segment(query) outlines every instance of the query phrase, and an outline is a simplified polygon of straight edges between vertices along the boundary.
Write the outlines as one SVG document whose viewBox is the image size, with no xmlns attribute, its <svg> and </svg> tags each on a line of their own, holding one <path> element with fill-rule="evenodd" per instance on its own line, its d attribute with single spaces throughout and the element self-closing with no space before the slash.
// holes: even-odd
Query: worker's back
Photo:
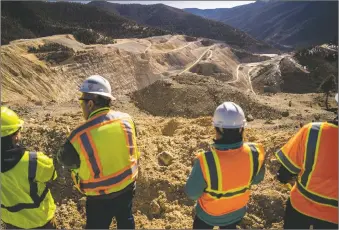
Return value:
<svg viewBox="0 0 339 230">
<path fill-rule="evenodd" d="M 26 150 L 23 154 L 20 160 L 8 167 L 6 165 L 2 165 L 1 179 L 1 208 L 2 220 L 6 223 L 23 228 L 36 228 L 44 225 L 53 218 L 56 208 L 54 201 L 50 192 L 45 183 L 56 178 L 56 176 L 52 160 L 40 152 L 34 152 L 30 153 Z M 3 154 L 7 154 L 11 152 L 1 153 Z"/>
<path fill-rule="evenodd" d="M 224 150 L 211 149 L 211 151 L 199 154 L 198 157 L 207 186 L 204 194 L 199 199 L 199 204 L 208 214 L 220 216 L 238 210 L 243 207 L 248 203 L 250 194 L 250 187 L 254 178 L 258 173 L 264 162 L 264 151 L 262 145 L 251 143 L 245 143 L 240 148 Z"/>
<path fill-rule="evenodd" d="M 310 216 L 336 223 L 338 222 L 338 142 L 338 125 L 333 123 L 325 122 L 320 122 L 318 123 L 311 123 L 303 127 L 298 137 L 300 144 L 297 146 L 285 146 L 286 150 L 295 148 L 295 151 L 300 151 L 295 155 L 290 155 L 294 161 L 296 166 L 300 171 L 296 185 L 293 188 L 291 192 L 291 203 L 299 212 L 304 213 Z M 285 152 L 293 152 L 293 150 Z"/>
<path fill-rule="evenodd" d="M 134 131 L 134 125 L 130 115 L 123 113 L 106 110 L 101 112 L 73 131 L 69 138 L 75 150 L 79 153 L 80 161 L 87 163 L 80 164 L 80 168 L 75 170 L 73 174 L 76 183 L 85 194 L 91 196 L 107 194 L 114 192 L 120 191 L 133 182 L 137 173 L 137 164 L 138 152 L 136 144 L 136 135 Z"/>
<path fill-rule="evenodd" d="M 338 142 L 338 126 L 330 123 L 322 123 L 321 130 L 318 135 L 318 139 L 314 147 L 316 148 L 315 151 L 313 167 L 312 178 L 307 180 L 306 176 L 308 167 L 307 166 L 307 161 L 305 166 L 306 168 L 305 174 L 302 176 L 301 180 L 303 183 L 307 183 L 309 189 L 324 196 L 336 198 L 338 194 Z M 319 187 L 326 188 L 321 191 L 317 191 Z M 311 131 L 310 136 L 312 135 L 316 136 L 316 132 L 313 133 Z M 310 164 L 312 163 L 310 159 Z M 312 141 L 311 139 L 308 140 Z"/>
</svg>

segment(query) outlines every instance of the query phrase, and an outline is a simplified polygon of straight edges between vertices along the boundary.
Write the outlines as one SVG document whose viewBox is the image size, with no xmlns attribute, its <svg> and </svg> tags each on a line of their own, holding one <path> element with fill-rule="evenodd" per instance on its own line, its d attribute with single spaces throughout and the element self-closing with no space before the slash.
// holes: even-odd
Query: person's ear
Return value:
<svg viewBox="0 0 339 230">
<path fill-rule="evenodd" d="M 12 142 L 15 146 L 18 142 L 19 143 L 21 135 L 20 136 L 20 131 L 18 132 L 14 135 L 12 137 Z"/>
<path fill-rule="evenodd" d="M 89 100 L 88 102 L 88 106 L 89 110 L 93 110 L 95 106 L 94 101 L 93 100 Z"/>
</svg>

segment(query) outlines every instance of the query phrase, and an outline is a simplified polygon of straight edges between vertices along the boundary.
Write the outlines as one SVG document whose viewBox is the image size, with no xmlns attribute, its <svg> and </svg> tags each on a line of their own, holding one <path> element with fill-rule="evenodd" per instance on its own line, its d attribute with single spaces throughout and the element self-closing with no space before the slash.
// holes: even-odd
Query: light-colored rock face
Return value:
<svg viewBox="0 0 339 230">
<path fill-rule="evenodd" d="M 1 57 L 2 61 L 1 69 L 2 77 L 2 100 L 5 101 L 33 99 L 34 100 L 53 100 L 60 101 L 71 100 L 76 97 L 79 84 L 87 77 L 93 74 L 100 74 L 109 80 L 112 86 L 113 93 L 118 95 L 131 92 L 148 85 L 159 78 L 159 73 L 154 73 L 153 68 L 148 57 L 137 52 L 132 52 L 121 48 L 108 45 L 86 46 L 74 40 L 67 36 L 56 36 L 40 39 L 20 41 L 13 42 L 12 44 L 2 47 Z M 39 60 L 38 55 L 33 53 L 28 52 L 29 47 L 41 45 L 54 42 L 73 49 L 75 54 L 60 63 L 52 65 L 44 60 Z"/>
<path fill-rule="evenodd" d="M 109 80 L 114 94 L 118 96 L 139 90 L 151 84 L 157 80 L 190 71 L 194 72 L 198 63 L 202 61 L 207 68 L 202 69 L 203 74 L 225 74 L 226 78 L 231 78 L 238 62 L 230 49 L 225 46 L 216 45 L 204 46 L 199 39 L 187 39 L 182 35 L 154 37 L 143 39 L 118 39 L 116 44 L 100 45 L 85 45 L 76 41 L 72 35 L 57 35 L 53 36 L 34 39 L 24 39 L 13 41 L 8 45 L 2 46 L 1 54 L 2 94 L 2 101 L 26 100 L 45 101 L 53 100 L 61 102 L 76 99 L 78 87 L 85 78 L 94 74 L 100 74 Z M 53 50 L 46 52 L 41 51 L 31 52 L 29 48 L 42 46 L 56 43 L 69 50 L 69 55 L 60 59 L 61 51 Z M 217 66 L 210 70 L 209 66 Z M 56 60 L 52 64 L 50 59 Z"/>
<path fill-rule="evenodd" d="M 72 35 L 57 35 L 53 36 L 34 39 L 21 39 L 1 47 L 1 64 L 2 86 L 1 100 L 5 102 L 12 101 L 56 101 L 61 102 L 75 100 L 78 96 L 78 88 L 82 81 L 91 75 L 98 74 L 108 79 L 111 84 L 113 93 L 117 97 L 122 96 L 142 89 L 160 79 L 167 79 L 179 75 L 195 74 L 207 77 L 211 77 L 230 86 L 238 88 L 243 92 L 250 92 L 254 94 L 271 93 L 295 91 L 296 82 L 304 81 L 310 76 L 310 72 L 293 59 L 290 54 L 274 55 L 258 55 L 242 50 L 231 48 L 225 43 L 199 38 L 189 38 L 182 35 L 169 35 L 139 39 L 117 39 L 115 44 L 99 45 L 85 45 L 76 41 Z M 43 46 L 57 44 L 59 48 L 46 51 L 39 50 L 39 46 Z M 37 49 L 32 53 L 32 46 Z M 295 79 L 294 75 L 298 75 Z"/>
</svg>

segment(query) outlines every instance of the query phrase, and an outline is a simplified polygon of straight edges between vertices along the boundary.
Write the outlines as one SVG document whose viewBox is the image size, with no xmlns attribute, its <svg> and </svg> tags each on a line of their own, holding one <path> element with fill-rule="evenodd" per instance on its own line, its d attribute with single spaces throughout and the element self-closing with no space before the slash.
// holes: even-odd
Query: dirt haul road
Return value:
<svg viewBox="0 0 339 230">
<path fill-rule="evenodd" d="M 214 47 L 216 46 L 214 45 L 211 46 L 204 51 L 202 55 L 192 64 L 190 65 L 181 72 L 177 75 L 180 75 L 188 71 L 189 70 L 201 61 L 207 53 L 208 52 Z"/>
</svg>

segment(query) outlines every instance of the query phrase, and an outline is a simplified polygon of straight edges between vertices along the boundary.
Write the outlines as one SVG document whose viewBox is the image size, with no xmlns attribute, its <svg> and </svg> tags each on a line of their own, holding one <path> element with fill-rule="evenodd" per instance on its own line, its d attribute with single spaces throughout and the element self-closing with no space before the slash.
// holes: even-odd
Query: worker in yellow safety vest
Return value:
<svg viewBox="0 0 339 230">
<path fill-rule="evenodd" d="M 54 167 L 53 160 L 41 152 L 30 151 L 20 145 L 21 135 L 21 130 L 24 123 L 15 112 L 7 107 L 1 106 L 1 198 L 1 219 L 6 225 L 6 229 L 56 229 L 54 218 L 56 207 L 54 200 L 46 183 L 56 179 L 57 175 Z"/>
<path fill-rule="evenodd" d="M 281 183 L 290 185 L 293 178 L 297 178 L 292 189 L 291 187 L 290 197 L 287 201 L 284 219 L 284 229 L 309 229 L 311 225 L 316 229 L 338 229 L 338 116 L 335 120 L 324 122 L 313 122 L 306 125 L 301 128 L 296 135 L 291 138 L 281 149 L 276 152 L 276 156 L 281 163 L 281 166 L 277 174 L 277 178 Z M 335 97 L 338 103 L 338 93 Z"/>
<path fill-rule="evenodd" d="M 193 225 L 193 229 L 213 229 L 214 226 L 218 226 L 222 229 L 235 229 L 238 224 L 246 214 L 247 206 L 250 196 L 250 191 L 251 185 L 260 183 L 264 179 L 265 170 L 264 161 L 265 153 L 262 145 L 257 143 L 243 143 L 243 134 L 246 121 L 244 113 L 240 106 L 232 102 L 225 102 L 218 106 L 213 117 L 213 126 L 216 132 L 216 138 L 208 151 L 198 153 L 193 166 L 192 170 L 185 187 L 185 191 L 189 198 L 193 200 L 198 200 L 196 207 L 196 214 Z"/>
<path fill-rule="evenodd" d="M 114 216 L 116 219 L 118 229 L 125 228 L 131 229 L 135 228 L 134 218 L 132 212 L 132 202 L 135 192 L 135 182 L 138 171 L 138 165 L 139 153 L 136 142 L 136 134 L 135 125 L 130 115 L 120 112 L 110 110 L 110 102 L 115 99 L 111 94 L 111 87 L 108 81 L 100 75 L 92 75 L 85 80 L 80 88 L 81 96 L 79 99 L 84 117 L 86 121 L 70 133 L 63 147 L 58 154 L 58 160 L 66 167 L 71 169 L 73 181 L 78 190 L 86 196 L 86 229 L 108 229 Z"/>
</svg>

